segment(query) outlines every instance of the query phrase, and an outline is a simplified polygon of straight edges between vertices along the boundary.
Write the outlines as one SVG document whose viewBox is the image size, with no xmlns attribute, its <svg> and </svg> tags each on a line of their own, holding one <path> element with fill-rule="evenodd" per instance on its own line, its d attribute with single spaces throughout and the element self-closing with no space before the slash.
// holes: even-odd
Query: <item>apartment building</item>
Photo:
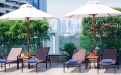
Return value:
<svg viewBox="0 0 121 75">
<path fill-rule="evenodd" d="M 31 4 L 36 8 L 42 11 L 47 12 L 47 0 L 0 0 L 0 16 L 1 16 L 6 13 L 8 13 L 19 8 L 22 4 L 29 3 Z"/>
<path fill-rule="evenodd" d="M 0 0 L 0 16 L 1 16 L 6 13 L 8 13 L 19 8 L 21 5 L 27 3 L 27 0 Z"/>
</svg>

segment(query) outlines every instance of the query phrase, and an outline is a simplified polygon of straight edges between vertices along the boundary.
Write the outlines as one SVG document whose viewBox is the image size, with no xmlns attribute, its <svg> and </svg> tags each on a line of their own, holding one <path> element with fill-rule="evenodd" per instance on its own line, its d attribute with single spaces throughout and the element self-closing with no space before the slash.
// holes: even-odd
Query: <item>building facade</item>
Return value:
<svg viewBox="0 0 121 75">
<path fill-rule="evenodd" d="M 62 25 L 61 26 L 61 21 L 58 17 L 57 22 L 57 32 L 60 33 L 61 33 Z"/>
<path fill-rule="evenodd" d="M 0 16 L 2 16 L 4 14 L 8 13 L 17 9 L 20 8 L 21 5 L 24 4 L 29 3 L 35 7 L 36 8 L 42 11 L 47 12 L 47 0 L 0 0 Z"/>
<path fill-rule="evenodd" d="M 64 19 L 62 22 L 62 27 L 61 32 L 62 34 L 66 34 L 66 29 L 67 29 L 66 25 L 66 21 Z"/>
<path fill-rule="evenodd" d="M 28 4 L 29 3 L 32 5 L 36 8 L 42 11 L 47 12 L 47 0 L 28 0 Z"/>
<path fill-rule="evenodd" d="M 0 16 L 2 16 L 4 14 L 8 13 L 17 9 L 23 4 L 27 3 L 27 0 L 0 0 Z"/>
<path fill-rule="evenodd" d="M 0 16 L 2 16 L 5 12 L 4 6 L 5 0 L 1 0 L 0 3 Z"/>
</svg>

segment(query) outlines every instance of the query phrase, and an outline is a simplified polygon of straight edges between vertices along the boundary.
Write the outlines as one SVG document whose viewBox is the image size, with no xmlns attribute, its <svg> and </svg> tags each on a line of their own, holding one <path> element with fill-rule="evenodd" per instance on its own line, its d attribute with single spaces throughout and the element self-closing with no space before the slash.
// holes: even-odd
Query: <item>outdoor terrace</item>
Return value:
<svg viewBox="0 0 121 75">
<path fill-rule="evenodd" d="M 94 68 L 89 69 L 88 67 L 87 71 L 84 66 L 84 64 L 82 64 L 81 73 L 79 73 L 79 68 L 77 67 L 72 67 L 68 69 L 66 67 L 65 71 L 66 70 L 64 74 L 63 71 L 63 63 L 52 63 L 52 65 L 50 68 L 48 64 L 48 69 L 45 68 L 45 63 L 40 63 L 40 65 L 38 69 L 38 73 L 36 73 L 36 71 L 34 67 L 30 69 L 29 70 L 26 66 L 23 70 L 23 74 L 21 71 L 21 67 L 20 69 L 16 69 L 16 64 L 11 64 L 9 68 L 9 64 L 7 64 L 7 71 L 5 74 L 4 70 L 4 66 L 1 70 L 0 68 L 0 75 L 109 75 L 109 74 L 114 75 L 114 68 L 111 68 L 107 70 L 105 69 L 101 69 L 99 73 L 100 74 L 97 73 L 97 69 L 92 69 Z M 120 75 L 121 73 L 121 67 L 118 71 L 117 69 L 116 75 Z"/>
</svg>

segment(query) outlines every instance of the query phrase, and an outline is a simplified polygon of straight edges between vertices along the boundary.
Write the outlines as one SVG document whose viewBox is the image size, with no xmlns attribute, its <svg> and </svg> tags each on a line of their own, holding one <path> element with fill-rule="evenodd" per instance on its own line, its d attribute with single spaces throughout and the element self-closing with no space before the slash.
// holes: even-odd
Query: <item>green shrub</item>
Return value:
<svg viewBox="0 0 121 75">
<path fill-rule="evenodd" d="M 62 54 L 68 56 L 69 58 L 67 59 L 71 59 L 72 57 L 73 52 L 76 47 L 75 46 L 73 43 L 69 42 L 70 43 L 65 43 L 63 49 L 61 51 Z"/>
</svg>

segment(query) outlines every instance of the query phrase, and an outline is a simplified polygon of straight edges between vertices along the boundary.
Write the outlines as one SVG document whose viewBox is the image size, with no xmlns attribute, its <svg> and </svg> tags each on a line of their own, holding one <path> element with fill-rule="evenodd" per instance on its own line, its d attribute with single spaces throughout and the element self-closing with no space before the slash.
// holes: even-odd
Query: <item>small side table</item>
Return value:
<svg viewBox="0 0 121 75">
<path fill-rule="evenodd" d="M 94 63 L 94 67 L 92 68 L 95 68 L 95 63 L 97 63 L 99 56 L 86 56 L 86 60 L 88 65 L 88 62 L 91 58 L 94 62 L 92 63 Z"/>
<path fill-rule="evenodd" d="M 23 61 L 31 58 L 31 56 L 27 57 L 29 56 L 24 56 L 22 57 L 18 57 L 17 60 L 17 69 L 19 69 L 19 64 L 21 60 L 22 63 L 22 67 L 24 63 Z"/>
</svg>

